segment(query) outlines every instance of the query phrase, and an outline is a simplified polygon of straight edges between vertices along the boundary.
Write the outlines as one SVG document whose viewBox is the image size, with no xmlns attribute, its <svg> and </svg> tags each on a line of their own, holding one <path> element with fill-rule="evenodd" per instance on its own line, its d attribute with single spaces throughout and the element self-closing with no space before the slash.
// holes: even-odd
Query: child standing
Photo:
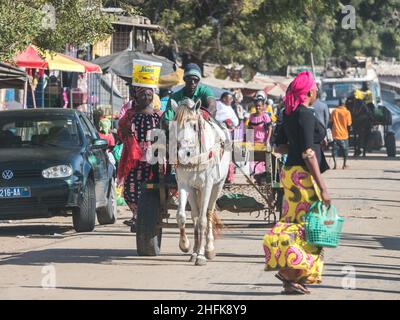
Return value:
<svg viewBox="0 0 400 320">
<path fill-rule="evenodd" d="M 272 133 L 272 122 L 270 117 L 265 111 L 264 100 L 258 99 L 255 104 L 256 112 L 250 115 L 248 126 L 248 129 L 254 129 L 254 143 L 255 147 L 261 144 L 266 146 L 268 151 L 270 147 L 270 140 Z M 251 164 L 252 170 L 252 175 L 258 176 L 266 171 L 265 162 L 254 162 Z"/>
</svg>

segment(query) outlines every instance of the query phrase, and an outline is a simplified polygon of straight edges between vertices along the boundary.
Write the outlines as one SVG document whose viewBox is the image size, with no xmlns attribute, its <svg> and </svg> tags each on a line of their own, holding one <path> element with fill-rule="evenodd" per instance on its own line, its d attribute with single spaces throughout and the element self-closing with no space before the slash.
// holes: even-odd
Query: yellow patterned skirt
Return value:
<svg viewBox="0 0 400 320">
<path fill-rule="evenodd" d="M 265 268 L 266 271 L 285 269 L 286 270 L 290 269 L 295 270 L 293 278 L 288 280 L 309 284 L 320 283 L 323 269 L 323 252 L 322 248 L 310 245 L 305 241 L 304 216 L 309 210 L 312 204 L 320 199 L 320 192 L 314 180 L 309 172 L 303 166 L 293 166 L 291 167 L 284 167 L 281 173 L 281 183 L 284 189 L 284 200 L 281 219 L 275 226 L 275 227 L 264 236 Z"/>
</svg>

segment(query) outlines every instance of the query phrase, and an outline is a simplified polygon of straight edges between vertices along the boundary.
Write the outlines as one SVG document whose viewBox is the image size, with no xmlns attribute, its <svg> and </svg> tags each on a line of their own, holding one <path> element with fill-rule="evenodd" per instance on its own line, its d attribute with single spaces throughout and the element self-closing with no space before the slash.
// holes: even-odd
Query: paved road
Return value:
<svg viewBox="0 0 400 320">
<path fill-rule="evenodd" d="M 187 262 L 188 256 L 180 253 L 178 249 L 178 231 L 173 228 L 165 229 L 162 246 L 162 255 L 158 257 L 138 257 L 135 248 L 135 238 L 121 222 L 130 214 L 122 208 L 119 221 L 115 225 L 97 227 L 95 233 L 75 234 L 70 226 L 71 218 L 56 218 L 49 220 L 20 221 L 9 224 L 0 224 L 0 298 L 5 299 L 94 299 L 98 298 L 107 299 L 295 299 L 280 294 L 281 288 L 278 280 L 274 278 L 273 273 L 263 271 L 262 239 L 267 227 L 261 218 L 245 214 L 237 215 L 226 213 L 222 215 L 227 223 L 253 224 L 252 228 L 237 227 L 225 231 L 223 237 L 216 242 L 218 256 L 205 267 L 196 267 Z M 400 162 L 376 155 L 360 160 L 350 160 L 350 170 L 329 171 L 326 176 L 335 204 L 346 219 L 341 248 L 326 250 L 326 267 L 323 284 L 314 287 L 312 295 L 299 298 L 307 299 L 400 299 Z M 56 289 L 44 289 L 42 285 L 56 284 Z M 343 286 L 349 286 L 354 288 L 344 290 Z"/>
</svg>

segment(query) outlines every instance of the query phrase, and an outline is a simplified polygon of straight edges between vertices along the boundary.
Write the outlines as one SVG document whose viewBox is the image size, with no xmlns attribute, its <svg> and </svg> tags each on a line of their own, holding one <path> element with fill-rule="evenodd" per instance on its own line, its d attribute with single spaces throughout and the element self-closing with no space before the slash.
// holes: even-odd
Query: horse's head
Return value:
<svg viewBox="0 0 400 320">
<path fill-rule="evenodd" d="M 188 162 L 190 158 L 196 155 L 200 152 L 199 145 L 200 147 L 201 131 L 204 122 L 200 110 L 201 102 L 195 102 L 191 99 L 188 98 L 183 100 L 178 104 L 175 101 L 171 101 L 171 105 L 175 112 L 175 120 L 177 125 L 178 141 L 178 152 L 179 162 L 182 163 Z"/>
<path fill-rule="evenodd" d="M 173 100 L 171 101 L 171 105 L 175 112 L 175 121 L 177 122 L 178 128 L 182 128 L 184 126 L 188 123 L 193 122 L 199 122 L 201 119 L 201 114 L 200 110 L 201 104 L 201 99 L 196 102 L 189 98 L 186 98 L 178 104 Z"/>
</svg>

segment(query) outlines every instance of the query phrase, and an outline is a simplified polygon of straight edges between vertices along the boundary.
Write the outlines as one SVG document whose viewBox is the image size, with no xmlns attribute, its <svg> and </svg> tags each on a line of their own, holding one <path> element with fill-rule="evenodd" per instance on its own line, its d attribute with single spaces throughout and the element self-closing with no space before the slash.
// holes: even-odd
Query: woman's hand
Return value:
<svg viewBox="0 0 400 320">
<path fill-rule="evenodd" d="M 327 190 L 326 189 L 321 191 L 321 195 L 323 204 L 329 207 L 331 206 L 331 199 L 329 195 Z"/>
</svg>

